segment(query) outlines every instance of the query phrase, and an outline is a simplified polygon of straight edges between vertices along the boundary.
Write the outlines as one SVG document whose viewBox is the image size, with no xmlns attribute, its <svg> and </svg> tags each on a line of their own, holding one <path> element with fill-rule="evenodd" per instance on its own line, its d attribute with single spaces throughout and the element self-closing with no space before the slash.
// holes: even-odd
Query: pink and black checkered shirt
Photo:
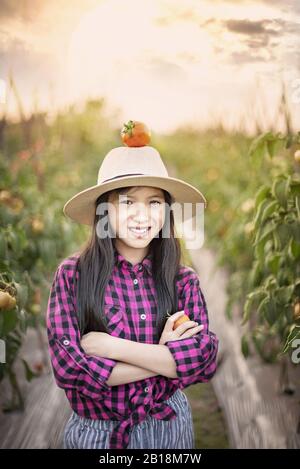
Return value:
<svg viewBox="0 0 300 469">
<path fill-rule="evenodd" d="M 50 292 L 47 310 L 47 329 L 51 361 L 56 382 L 59 387 L 63 388 L 73 410 L 79 415 L 86 418 L 118 421 L 110 438 L 110 448 L 127 448 L 132 426 L 141 422 L 149 415 L 157 419 L 170 420 L 176 417 L 176 413 L 166 402 L 178 388 L 182 389 L 196 383 L 210 381 L 216 370 L 216 358 L 218 347 L 218 340 L 215 334 L 209 330 L 208 314 L 205 299 L 201 290 L 198 276 L 192 268 L 181 265 L 177 274 L 178 302 L 178 311 L 184 309 L 189 318 L 204 325 L 204 329 L 192 338 L 170 341 L 166 343 L 175 360 L 178 378 L 173 379 L 160 375 L 118 386 L 110 386 L 106 383 L 117 361 L 111 359 L 86 355 L 80 344 L 81 339 L 76 312 L 75 278 L 78 278 L 77 264 L 78 254 L 66 258 L 60 263 L 56 271 Z M 115 261 L 114 268 L 105 293 L 105 313 L 108 319 L 109 334 L 141 343 L 156 344 L 159 340 L 155 328 L 157 310 L 155 289 L 152 274 L 152 258 L 150 254 L 139 263 L 134 265 L 127 261 L 115 248 Z"/>
</svg>

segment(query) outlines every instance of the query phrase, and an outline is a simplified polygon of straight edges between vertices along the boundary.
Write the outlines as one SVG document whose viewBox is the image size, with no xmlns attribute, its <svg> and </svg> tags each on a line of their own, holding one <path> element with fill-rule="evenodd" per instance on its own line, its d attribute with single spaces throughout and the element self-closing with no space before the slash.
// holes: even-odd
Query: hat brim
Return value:
<svg viewBox="0 0 300 469">
<path fill-rule="evenodd" d="M 184 221 L 196 216 L 196 204 L 202 203 L 206 209 L 207 202 L 203 194 L 197 189 L 191 185 L 181 180 L 172 177 L 138 176 L 133 175 L 119 178 L 115 180 L 93 186 L 78 193 L 66 202 L 63 209 L 64 214 L 73 220 L 81 224 L 89 225 L 93 225 L 96 211 L 95 203 L 98 197 L 108 191 L 119 188 L 129 186 L 142 186 L 157 187 L 167 191 L 173 196 L 174 200 L 180 204 L 191 203 L 191 210 L 185 213 Z"/>
</svg>

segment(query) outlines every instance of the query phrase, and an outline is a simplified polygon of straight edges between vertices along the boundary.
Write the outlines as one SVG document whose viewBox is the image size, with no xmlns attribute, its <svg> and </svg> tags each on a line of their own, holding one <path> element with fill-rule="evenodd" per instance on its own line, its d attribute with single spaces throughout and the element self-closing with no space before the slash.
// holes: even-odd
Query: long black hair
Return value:
<svg viewBox="0 0 300 469">
<path fill-rule="evenodd" d="M 77 311 L 81 335 L 91 331 L 108 332 L 106 320 L 103 307 L 105 291 L 114 266 L 114 247 L 112 238 L 108 236 L 98 236 L 96 228 L 104 229 L 103 224 L 98 222 L 105 216 L 108 221 L 108 232 L 111 228 L 107 210 L 98 215 L 96 210 L 99 204 L 108 202 L 109 195 L 113 192 L 119 193 L 128 191 L 132 187 L 126 187 L 103 193 L 95 202 L 95 216 L 90 238 L 80 252 L 77 267 L 79 274 L 76 289 Z M 170 208 L 175 199 L 167 191 L 163 190 L 166 205 L 170 215 L 166 216 L 164 225 L 156 237 L 151 240 L 148 253 L 152 252 L 152 273 L 156 291 L 157 305 L 157 314 L 156 331 L 159 338 L 161 334 L 167 319 L 167 312 L 171 314 L 176 313 L 178 300 L 176 285 L 176 276 L 179 269 L 181 257 L 181 247 L 174 231 L 174 217 L 173 212 Z M 166 237 L 161 236 L 165 223 L 169 223 L 168 227 L 170 235 Z"/>
</svg>

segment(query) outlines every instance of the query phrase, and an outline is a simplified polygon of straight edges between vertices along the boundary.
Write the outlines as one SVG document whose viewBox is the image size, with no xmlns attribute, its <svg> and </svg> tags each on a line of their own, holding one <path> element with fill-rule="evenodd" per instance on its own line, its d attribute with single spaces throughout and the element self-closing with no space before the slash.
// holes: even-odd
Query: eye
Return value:
<svg viewBox="0 0 300 469">
<path fill-rule="evenodd" d="M 119 202 L 122 204 L 124 204 L 128 205 L 128 203 L 132 203 L 132 201 L 128 199 L 127 200 L 123 200 Z M 151 200 L 150 202 L 151 204 L 155 203 L 161 205 L 161 202 L 158 200 Z"/>
<path fill-rule="evenodd" d="M 162 203 L 160 201 L 156 200 L 152 200 L 151 203 L 156 203 L 160 205 Z"/>
<path fill-rule="evenodd" d="M 127 199 L 128 200 L 124 200 L 119 203 L 128 205 L 129 202 L 133 202 L 132 201 Z"/>
</svg>

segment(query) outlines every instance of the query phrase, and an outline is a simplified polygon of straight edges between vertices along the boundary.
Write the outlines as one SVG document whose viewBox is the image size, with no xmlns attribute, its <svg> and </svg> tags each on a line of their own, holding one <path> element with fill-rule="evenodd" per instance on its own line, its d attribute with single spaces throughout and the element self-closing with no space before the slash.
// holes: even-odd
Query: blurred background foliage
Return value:
<svg viewBox="0 0 300 469">
<path fill-rule="evenodd" d="M 239 309 L 240 321 L 244 323 L 245 331 L 241 344 L 244 356 L 257 352 L 267 361 L 278 361 L 283 350 L 287 353 L 292 353 L 292 340 L 299 335 L 300 320 L 299 303 L 300 294 L 299 267 L 300 247 L 299 230 L 299 159 L 300 139 L 298 134 L 291 131 L 287 112 L 285 108 L 286 132 L 280 134 L 271 129 L 264 133 L 257 129 L 257 135 L 249 137 L 241 131 L 227 133 L 220 122 L 214 129 L 203 130 L 181 127 L 169 135 L 152 134 L 151 144 L 159 150 L 167 165 L 174 167 L 178 176 L 195 186 L 206 195 L 208 205 L 205 214 L 205 247 L 210 248 L 216 253 L 219 265 L 226 268 L 229 274 L 227 314 L 230 319 L 234 305 Z M 63 215 L 62 209 L 65 202 L 77 192 L 96 183 L 99 166 L 104 156 L 112 147 L 121 145 L 119 131 L 105 115 L 105 100 L 89 100 L 82 108 L 71 106 L 51 118 L 45 113 L 34 113 L 26 118 L 20 105 L 18 122 L 12 122 L 3 114 L 0 123 L 0 220 L 0 338 L 6 342 L 6 364 L 0 364 L 0 382 L 6 375 L 12 386 L 12 397 L 5 405 L 5 410 L 22 408 L 24 404 L 15 371 L 15 363 L 28 327 L 34 327 L 39 335 L 45 323 L 45 313 L 53 274 L 59 262 L 65 257 L 78 250 L 89 234 L 90 227 L 77 225 Z M 43 365 L 34 370 L 23 360 L 24 372 L 28 380 L 40 374 Z"/>
</svg>

